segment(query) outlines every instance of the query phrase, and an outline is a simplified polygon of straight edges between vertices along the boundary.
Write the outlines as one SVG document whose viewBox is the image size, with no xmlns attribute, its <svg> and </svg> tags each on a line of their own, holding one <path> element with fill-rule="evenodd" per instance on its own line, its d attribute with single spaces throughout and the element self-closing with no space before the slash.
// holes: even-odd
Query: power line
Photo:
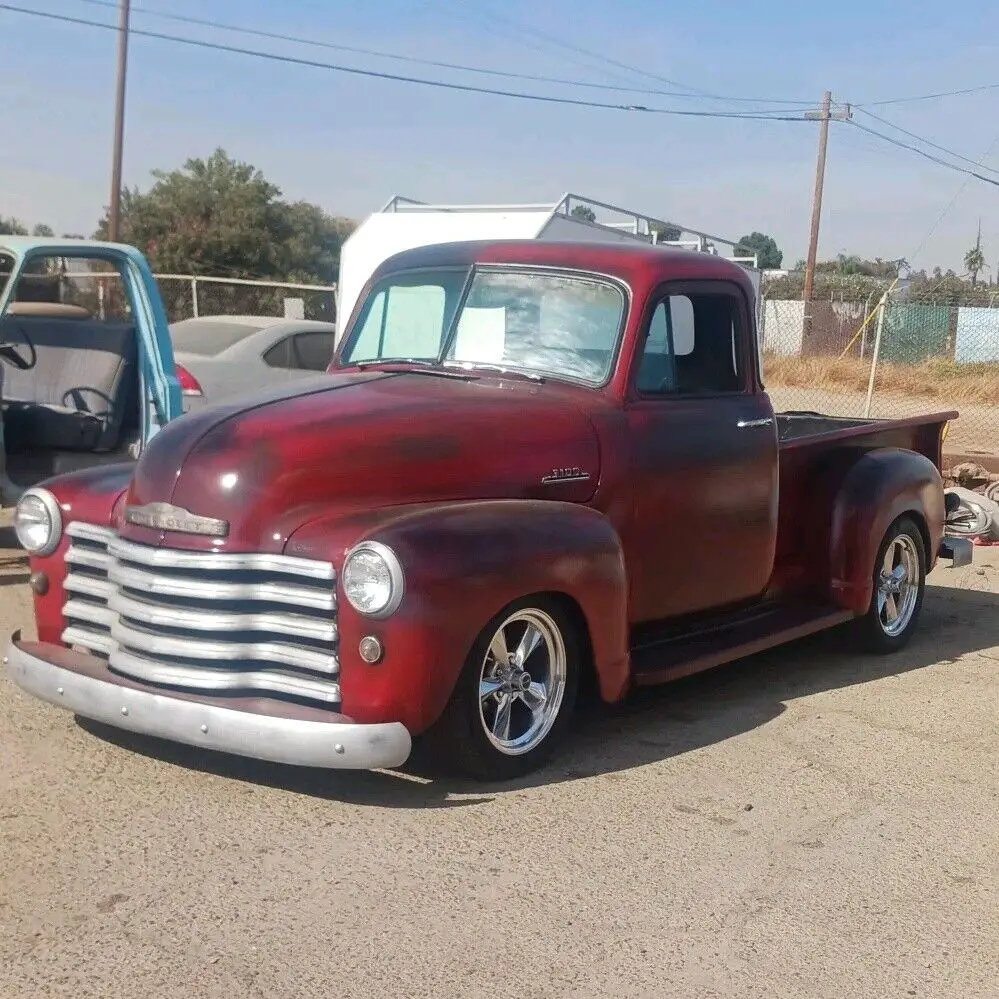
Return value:
<svg viewBox="0 0 999 999">
<path fill-rule="evenodd" d="M 414 64 L 496 77 L 562 85 L 605 91 L 696 99 L 700 99 L 697 94 L 680 91 L 617 85 L 553 76 L 516 72 L 429 59 L 361 47 L 339 44 L 317 39 L 258 29 L 172 13 L 144 6 L 132 5 L 132 12 L 166 20 L 250 36 Z M 767 103 L 789 105 L 811 106 L 813 102 L 792 100 L 746 98 L 741 96 L 721 98 L 736 103 Z M 88 5 L 114 9 L 118 8 L 118 0 L 77 0 Z"/>
<path fill-rule="evenodd" d="M 966 188 L 973 176 L 969 175 L 963 181 L 953 196 L 930 227 L 919 246 L 907 259 L 915 259 L 920 254 Z M 988 159 L 999 145 L 999 134 L 997 134 L 978 162 L 984 166 L 984 161 Z"/>
<path fill-rule="evenodd" d="M 808 121 L 803 115 L 767 112 L 691 110 L 584 100 L 576 98 L 483 87 L 342 65 L 224 44 L 141 29 L 131 28 L 129 34 L 210 50 L 264 59 L 269 61 L 398 82 L 422 85 L 441 89 L 577 107 L 688 117 L 776 121 Z M 118 28 L 114 25 L 71 16 L 33 10 L 0 2 L 0 10 L 4 10 L 55 21 L 117 32 Z"/>
<path fill-rule="evenodd" d="M 680 82 L 618 60 L 567 41 L 533 26 L 494 12 L 479 12 L 481 16 L 507 24 L 515 29 L 532 35 L 560 48 L 586 56 L 613 67 L 689 91 L 688 95 L 677 95 L 724 101 L 733 101 L 749 103 L 766 103 L 804 106 L 814 106 L 812 101 L 759 98 L 732 97 L 708 93 Z"/>
<path fill-rule="evenodd" d="M 973 166 L 989 170 L 993 172 L 999 172 L 993 168 L 984 166 L 981 162 L 972 159 L 905 129 L 888 120 L 862 108 L 854 108 L 861 113 L 903 134 L 950 156 Z"/>
<path fill-rule="evenodd" d="M 909 150 L 937 164 L 978 179 L 995 186 L 999 187 L 999 180 L 984 175 L 951 162 L 946 161 L 917 147 L 893 138 L 859 123 L 854 119 L 848 123 L 864 132 L 896 146 Z"/>
<path fill-rule="evenodd" d="M 885 106 L 906 103 L 918 102 L 991 91 L 999 89 L 999 83 L 995 83 L 974 87 L 934 93 L 876 101 L 867 101 L 857 104 L 853 104 L 854 108 L 876 106 Z"/>
<path fill-rule="evenodd" d="M 717 95 L 708 94 L 682 83 L 614 59 L 601 53 L 595 52 L 550 34 L 540 29 L 495 12 L 479 12 L 480 16 L 484 16 L 495 21 L 509 25 L 516 30 L 533 36 L 565 50 L 583 55 L 613 67 L 626 70 L 628 73 L 640 75 L 684 90 L 691 91 L 694 96 L 716 98 Z"/>
</svg>

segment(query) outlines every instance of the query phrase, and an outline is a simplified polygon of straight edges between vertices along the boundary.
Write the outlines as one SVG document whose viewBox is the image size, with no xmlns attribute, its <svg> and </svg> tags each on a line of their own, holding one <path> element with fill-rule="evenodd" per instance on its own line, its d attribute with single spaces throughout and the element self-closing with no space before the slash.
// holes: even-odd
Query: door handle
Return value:
<svg viewBox="0 0 999 999">
<path fill-rule="evenodd" d="M 738 428 L 747 428 L 769 426 L 773 424 L 774 422 L 773 418 L 758 418 L 760 419 L 744 420 L 740 420 L 736 423 Z"/>
</svg>

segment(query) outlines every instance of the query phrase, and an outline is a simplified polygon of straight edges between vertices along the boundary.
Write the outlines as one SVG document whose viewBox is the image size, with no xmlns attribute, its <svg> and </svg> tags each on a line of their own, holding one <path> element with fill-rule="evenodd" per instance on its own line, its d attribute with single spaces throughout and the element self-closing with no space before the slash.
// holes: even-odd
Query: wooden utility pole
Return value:
<svg viewBox="0 0 999 999">
<path fill-rule="evenodd" d="M 820 132 L 813 198 L 809 241 L 803 291 L 804 313 L 803 335 L 807 337 L 811 329 L 811 313 L 810 304 L 813 293 L 822 202 L 829 126 L 830 120 L 848 121 L 852 118 L 851 105 L 845 105 L 843 109 L 835 112 L 831 111 L 832 97 L 831 92 L 827 91 L 823 95 L 819 112 L 805 112 L 805 118 L 819 119 L 820 123 Z"/>
<path fill-rule="evenodd" d="M 112 161 L 108 235 L 110 241 L 118 241 L 120 232 L 120 200 L 121 196 L 125 101 L 130 12 L 130 0 L 119 0 L 119 9 L 115 116 Z"/>
<path fill-rule="evenodd" d="M 820 132 L 812 206 L 810 232 L 805 271 L 803 298 L 807 315 L 808 305 L 812 298 L 820 222 L 829 127 L 832 92 L 826 91 L 823 95 L 819 113 L 820 123 Z"/>
</svg>

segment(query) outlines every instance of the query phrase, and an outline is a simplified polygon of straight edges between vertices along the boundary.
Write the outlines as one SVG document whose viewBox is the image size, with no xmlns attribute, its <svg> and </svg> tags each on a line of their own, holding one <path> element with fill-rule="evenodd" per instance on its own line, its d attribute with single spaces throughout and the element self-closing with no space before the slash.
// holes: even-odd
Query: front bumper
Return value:
<svg viewBox="0 0 999 999">
<path fill-rule="evenodd" d="M 334 769 L 375 769 L 401 766 L 411 753 L 411 735 L 402 723 L 362 724 L 318 708 L 301 707 L 268 699 L 207 698 L 154 688 L 112 673 L 103 660 L 55 645 L 20 641 L 15 634 L 3 659 L 11 679 L 29 694 L 81 716 L 120 729 L 198 747 L 279 763 Z"/>
</svg>

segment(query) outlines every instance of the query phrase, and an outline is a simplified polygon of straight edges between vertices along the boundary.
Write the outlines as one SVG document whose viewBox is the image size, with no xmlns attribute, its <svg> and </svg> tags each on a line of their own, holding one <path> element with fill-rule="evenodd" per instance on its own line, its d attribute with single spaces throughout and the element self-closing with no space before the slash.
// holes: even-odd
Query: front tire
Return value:
<svg viewBox="0 0 999 999">
<path fill-rule="evenodd" d="M 509 780 L 530 773 L 544 764 L 562 739 L 576 703 L 583 645 L 577 624 L 558 601 L 537 597 L 515 601 L 484 626 L 468 655 L 448 705 L 426 738 L 436 769 L 441 768 L 483 781 Z"/>
<path fill-rule="evenodd" d="M 907 644 L 916 628 L 924 598 L 927 562 L 925 541 L 917 524 L 910 517 L 902 517 L 889 528 L 879 548 L 873 571 L 873 591 L 870 605 L 866 614 L 855 622 L 855 636 L 864 651 L 887 654 L 897 651 Z"/>
</svg>

